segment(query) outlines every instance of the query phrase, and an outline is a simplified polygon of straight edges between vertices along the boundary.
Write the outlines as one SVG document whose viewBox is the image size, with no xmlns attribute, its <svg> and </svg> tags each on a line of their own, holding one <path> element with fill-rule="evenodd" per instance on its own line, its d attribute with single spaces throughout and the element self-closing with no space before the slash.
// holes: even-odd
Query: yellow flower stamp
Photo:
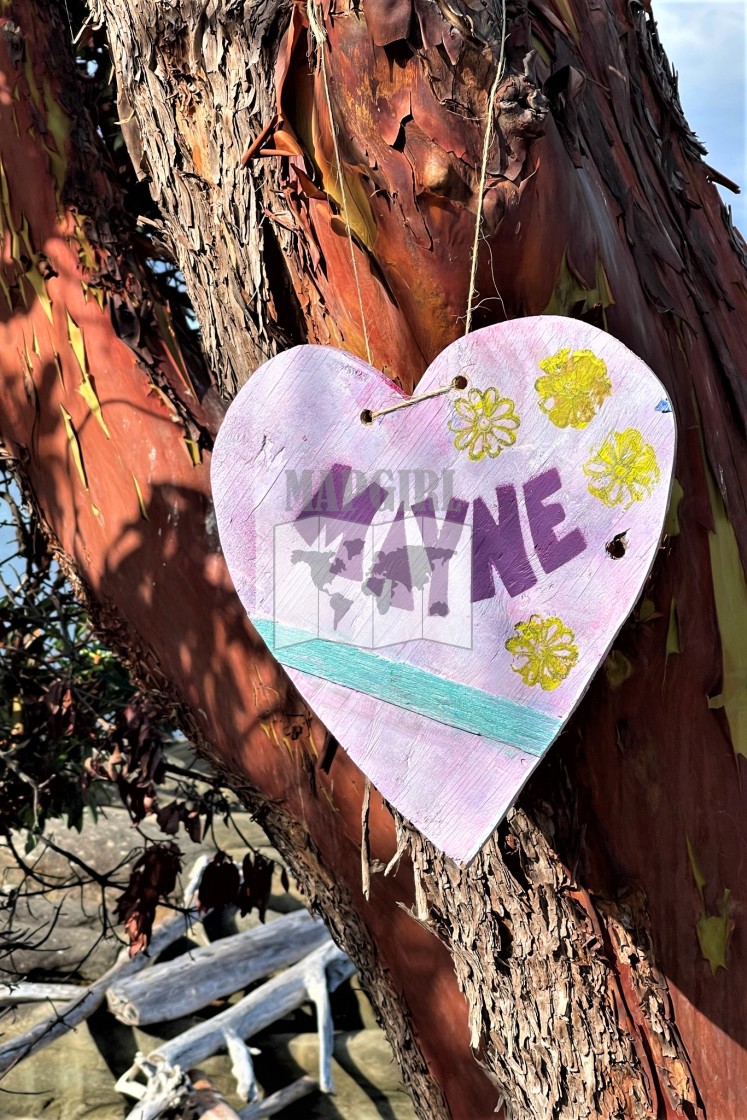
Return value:
<svg viewBox="0 0 747 1120">
<path fill-rule="evenodd" d="M 535 613 L 527 622 L 519 622 L 515 628 L 515 634 L 505 642 L 505 647 L 514 657 L 516 663 L 512 665 L 512 670 L 520 674 L 525 685 L 532 687 L 539 685 L 545 691 L 555 690 L 569 674 L 578 660 L 578 649 L 574 640 L 574 634 L 558 617 L 543 618 Z"/>
<path fill-rule="evenodd" d="M 501 397 L 497 388 L 491 387 L 484 391 L 474 388 L 464 397 L 457 398 L 454 405 L 455 414 L 447 427 L 456 434 L 454 445 L 458 451 L 467 450 L 469 459 L 479 461 L 485 457 L 496 458 L 503 450 L 516 442 L 516 433 L 521 421 L 515 410 L 514 401 L 506 397 Z"/>
<path fill-rule="evenodd" d="M 536 381 L 535 388 L 540 398 L 539 407 L 558 428 L 584 429 L 589 425 L 604 401 L 613 391 L 605 362 L 590 350 L 578 350 L 571 353 L 570 348 L 563 348 L 554 355 L 541 360 L 538 364 L 545 374 Z"/>
<path fill-rule="evenodd" d="M 622 432 L 611 432 L 584 466 L 584 472 L 591 481 L 587 484 L 589 492 L 609 507 L 619 506 L 626 510 L 635 503 L 649 497 L 661 477 L 654 448 L 646 441 L 638 429 L 630 428 Z"/>
</svg>

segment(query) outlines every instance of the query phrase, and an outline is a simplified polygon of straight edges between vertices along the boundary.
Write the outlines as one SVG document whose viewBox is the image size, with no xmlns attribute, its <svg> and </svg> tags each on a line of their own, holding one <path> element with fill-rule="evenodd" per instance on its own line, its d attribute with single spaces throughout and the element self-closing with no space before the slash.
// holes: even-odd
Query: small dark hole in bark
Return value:
<svg viewBox="0 0 747 1120">
<path fill-rule="evenodd" d="M 463 389 L 467 387 L 468 382 L 467 378 L 463 375 L 459 375 L 453 378 L 452 384 L 452 388 L 459 389 Z"/>
<path fill-rule="evenodd" d="M 369 424 L 373 423 L 373 418 L 372 411 L 368 409 L 364 409 L 360 415 L 360 419 L 363 424 Z"/>
<path fill-rule="evenodd" d="M 503 837 L 502 850 L 503 861 L 506 869 L 522 890 L 528 894 L 531 892 L 531 885 L 522 865 L 522 853 L 520 845 L 514 836 L 507 829 Z"/>
<path fill-rule="evenodd" d="M 504 961 L 508 961 L 512 955 L 513 936 L 509 925 L 496 914 L 494 914 L 495 923 L 498 929 L 500 937 L 500 946 L 497 950 L 496 956 Z"/>
</svg>

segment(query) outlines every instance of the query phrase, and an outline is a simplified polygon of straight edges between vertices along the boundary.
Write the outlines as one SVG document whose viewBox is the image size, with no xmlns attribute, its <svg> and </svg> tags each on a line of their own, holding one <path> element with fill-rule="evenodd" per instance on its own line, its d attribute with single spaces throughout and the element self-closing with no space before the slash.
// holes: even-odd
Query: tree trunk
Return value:
<svg viewBox="0 0 747 1120">
<path fill-rule="evenodd" d="M 738 359 L 747 317 L 745 257 L 677 105 L 676 90 L 645 8 L 617 0 L 553 0 L 507 5 L 506 60 L 488 168 L 474 326 L 541 311 L 575 315 L 605 327 L 645 359 L 665 384 L 677 410 L 680 444 L 668 538 L 643 599 L 567 731 L 521 796 L 520 805 L 467 870 L 452 865 L 373 797 L 368 825 L 371 866 L 404 852 L 395 874 L 371 876 L 370 902 L 361 890 L 361 776 L 341 749 L 330 760 L 323 731 L 243 617 L 218 551 L 209 500 L 207 452 L 219 418 L 215 397 L 193 382 L 135 258 L 126 221 L 76 88 L 59 13 L 39 0 L 3 0 L 1 30 L 0 177 L 5 234 L 0 300 L 3 437 L 66 564 L 89 588 L 100 625 L 257 814 L 340 942 L 360 966 L 422 1117 L 487 1118 L 502 1098 L 507 1116 L 544 1120 L 590 1117 L 738 1117 L 745 1083 L 744 822 L 738 758 L 747 754 L 742 704 L 747 593 L 740 558 L 747 546 L 747 508 L 743 491 L 745 384 Z M 118 79 L 119 115 L 133 162 L 149 183 L 197 312 L 215 384 L 227 397 L 276 348 L 309 338 L 363 354 L 409 389 L 439 350 L 463 332 L 487 103 L 501 42 L 501 14 L 446 1 L 366 0 L 363 7 L 320 8 L 328 39 L 324 68 L 310 48 L 306 10 L 268 2 L 94 0 L 94 14 L 106 24 Z M 345 191 L 337 181 L 333 137 L 338 136 Z"/>
</svg>

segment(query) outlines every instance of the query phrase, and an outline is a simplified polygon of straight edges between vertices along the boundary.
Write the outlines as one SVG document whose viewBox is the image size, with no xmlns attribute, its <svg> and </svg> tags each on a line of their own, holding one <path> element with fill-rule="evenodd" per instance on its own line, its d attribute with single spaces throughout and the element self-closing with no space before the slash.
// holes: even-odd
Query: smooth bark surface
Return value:
<svg viewBox="0 0 747 1120">
<path fill-rule="evenodd" d="M 100 624 L 254 809 L 340 942 L 361 968 L 422 1116 L 488 1120 L 500 1095 L 510 1115 L 539 1118 L 738 1116 L 745 1082 L 744 959 L 745 818 L 738 770 L 747 751 L 741 712 L 747 598 L 739 551 L 747 545 L 742 344 L 747 318 L 745 258 L 677 106 L 674 86 L 643 6 L 612 0 L 508 5 L 507 75 L 500 92 L 478 273 L 481 323 L 545 311 L 575 315 L 605 326 L 649 363 L 672 395 L 679 423 L 678 489 L 667 541 L 643 600 L 568 730 L 523 795 L 520 808 L 466 871 L 446 862 L 372 798 L 367 847 L 373 869 L 404 853 L 395 875 L 371 874 L 369 902 L 360 888 L 362 777 L 340 749 L 336 753 L 244 619 L 217 550 L 204 460 L 218 416 L 165 344 L 169 328 L 128 251 L 127 234 L 63 52 L 63 26 L 35 3 L 4 3 L 0 150 L 5 238 L 0 355 L 2 433 L 44 521 L 92 592 Z M 345 220 L 351 227 L 374 361 L 407 387 L 462 327 L 486 100 L 495 65 L 496 16 L 451 6 L 369 1 L 361 8 L 324 9 L 331 93 L 350 207 L 342 214 L 320 68 L 311 63 L 304 9 L 270 4 L 97 0 L 93 10 L 106 22 L 119 82 L 120 116 L 134 163 L 148 176 L 198 314 L 215 381 L 228 396 L 272 347 L 307 338 L 362 352 L 363 340 Z M 245 171 L 241 155 L 257 140 Z"/>
</svg>

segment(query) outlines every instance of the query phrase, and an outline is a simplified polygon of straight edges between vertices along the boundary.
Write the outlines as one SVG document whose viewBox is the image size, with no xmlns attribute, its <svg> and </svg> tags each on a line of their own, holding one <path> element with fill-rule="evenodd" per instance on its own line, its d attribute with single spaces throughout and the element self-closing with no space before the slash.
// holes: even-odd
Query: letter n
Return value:
<svg viewBox="0 0 747 1120">
<path fill-rule="evenodd" d="M 515 597 L 533 586 L 537 581 L 526 554 L 520 522 L 515 488 L 510 485 L 496 487 L 499 519 L 497 523 L 482 498 L 475 499 L 473 510 L 472 601 L 476 602 L 494 597 L 495 589 L 493 571 L 497 572 L 509 595 Z"/>
</svg>

